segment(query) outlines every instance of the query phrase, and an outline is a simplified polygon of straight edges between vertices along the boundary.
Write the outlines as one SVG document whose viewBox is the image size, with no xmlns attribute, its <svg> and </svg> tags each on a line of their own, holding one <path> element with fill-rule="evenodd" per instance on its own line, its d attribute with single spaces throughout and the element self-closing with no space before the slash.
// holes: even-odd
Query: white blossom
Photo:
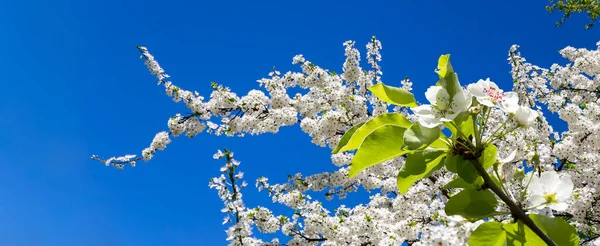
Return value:
<svg viewBox="0 0 600 246">
<path fill-rule="evenodd" d="M 539 177 L 534 173 L 529 188 L 530 203 L 534 206 L 541 205 L 544 207 L 549 207 L 558 211 L 565 211 L 568 207 L 568 202 L 572 195 L 574 185 L 569 176 L 560 177 L 559 174 L 554 171 L 547 171 L 542 173 Z"/>
<path fill-rule="evenodd" d="M 471 99 L 472 97 L 469 92 L 466 92 L 462 89 L 458 91 L 450 101 L 450 96 L 447 90 L 440 86 L 432 86 L 426 91 L 425 96 L 431 104 L 418 106 L 410 109 L 417 115 L 420 124 L 428 128 L 433 128 L 445 122 L 452 121 L 459 114 L 467 110 L 471 105 Z"/>
</svg>

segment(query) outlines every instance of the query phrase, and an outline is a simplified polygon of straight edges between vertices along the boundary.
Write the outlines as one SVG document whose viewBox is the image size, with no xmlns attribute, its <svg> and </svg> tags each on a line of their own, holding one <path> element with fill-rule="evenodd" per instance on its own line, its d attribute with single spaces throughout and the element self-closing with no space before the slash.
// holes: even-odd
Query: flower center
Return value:
<svg viewBox="0 0 600 246">
<path fill-rule="evenodd" d="M 552 193 L 554 194 L 548 194 L 544 195 L 544 199 L 545 199 L 547 204 L 557 203 L 556 197 L 556 193 Z"/>
<path fill-rule="evenodd" d="M 487 94 L 491 99 L 493 103 L 498 103 L 503 101 L 504 93 L 503 91 L 493 87 L 487 87 L 489 88 L 484 88 L 483 92 Z"/>
</svg>

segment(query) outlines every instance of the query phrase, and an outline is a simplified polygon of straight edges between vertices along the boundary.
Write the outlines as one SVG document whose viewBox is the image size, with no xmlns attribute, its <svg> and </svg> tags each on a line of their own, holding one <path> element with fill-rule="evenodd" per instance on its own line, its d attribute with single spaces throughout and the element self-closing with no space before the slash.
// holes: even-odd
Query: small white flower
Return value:
<svg viewBox="0 0 600 246">
<path fill-rule="evenodd" d="M 519 102 L 518 94 L 514 92 L 507 92 L 503 94 L 505 95 L 504 96 L 500 102 L 498 102 L 498 106 L 500 109 L 506 113 L 513 114 L 519 109 L 519 107 L 518 100 Z"/>
<path fill-rule="evenodd" d="M 422 105 L 411 109 L 418 117 L 419 123 L 425 127 L 429 128 L 433 128 L 443 123 L 452 121 L 457 115 L 465 111 L 470 107 L 472 100 L 471 94 L 460 89 L 450 102 L 450 96 L 447 90 L 440 86 L 432 86 L 426 91 L 425 96 L 432 105 Z"/>
<path fill-rule="evenodd" d="M 526 107 L 520 107 L 515 111 L 515 115 L 518 122 L 521 126 L 525 126 L 526 127 L 532 124 L 536 119 L 538 117 L 538 113 L 534 110 L 530 108 Z"/>
<path fill-rule="evenodd" d="M 542 204 L 542 208 L 549 207 L 552 209 L 559 211 L 563 211 L 567 209 L 568 205 L 566 202 L 570 199 L 573 191 L 574 185 L 569 176 L 560 177 L 558 173 L 554 171 L 547 171 L 542 173 L 539 177 L 534 173 L 529 187 L 530 199 L 531 204 L 535 206 Z"/>
<path fill-rule="evenodd" d="M 479 103 L 486 106 L 491 107 L 497 106 L 505 112 L 508 113 L 515 113 L 519 106 L 518 103 L 518 94 L 514 92 L 505 92 L 498 87 L 495 83 L 490 81 L 488 77 L 485 81 L 480 79 L 477 83 L 468 85 L 468 89 L 471 94 L 476 97 Z"/>
</svg>

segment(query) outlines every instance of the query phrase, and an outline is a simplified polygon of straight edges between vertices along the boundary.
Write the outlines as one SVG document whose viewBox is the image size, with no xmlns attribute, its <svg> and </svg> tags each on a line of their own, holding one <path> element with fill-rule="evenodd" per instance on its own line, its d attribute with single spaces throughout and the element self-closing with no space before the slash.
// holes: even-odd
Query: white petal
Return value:
<svg viewBox="0 0 600 246">
<path fill-rule="evenodd" d="M 461 89 L 458 93 L 454 96 L 452 104 L 450 108 L 455 113 L 460 113 L 466 111 L 471 105 L 472 101 L 472 97 L 471 93 L 467 92 L 466 92 Z"/>
<path fill-rule="evenodd" d="M 484 93 L 484 83 L 486 83 L 482 80 L 479 80 L 477 83 L 468 85 L 467 88 L 471 94 L 476 97 L 486 97 L 487 95 L 488 94 Z"/>
<path fill-rule="evenodd" d="M 433 109 L 431 105 L 420 105 L 422 106 L 418 106 L 410 109 L 415 113 L 415 114 L 419 116 L 422 115 L 433 115 Z"/>
<path fill-rule="evenodd" d="M 485 88 L 491 88 L 489 89 L 499 90 L 499 88 L 494 82 L 490 81 L 490 78 L 485 79 L 487 80 L 480 80 L 485 86 Z"/>
<path fill-rule="evenodd" d="M 568 208 L 568 204 L 567 204 L 563 202 L 559 202 L 557 203 L 553 203 L 548 206 L 552 209 L 553 209 L 557 211 L 563 211 L 567 209 Z"/>
<path fill-rule="evenodd" d="M 527 107 L 518 107 L 520 108 L 516 110 L 515 115 L 519 124 L 526 127 L 532 124 L 538 116 L 538 113 L 532 109 Z"/>
<path fill-rule="evenodd" d="M 546 201 L 542 195 L 534 194 L 532 194 L 529 198 L 529 200 L 532 206 L 536 206 L 545 203 Z"/>
<path fill-rule="evenodd" d="M 519 101 L 518 94 L 514 92 L 506 92 L 508 93 L 504 93 L 503 101 L 499 103 L 499 105 L 500 109 L 506 113 L 515 113 L 518 109 L 519 108 L 518 101 Z"/>
<path fill-rule="evenodd" d="M 477 101 L 481 104 L 489 107 L 493 107 L 495 106 L 491 97 L 487 96 L 485 97 L 476 97 Z"/>
<path fill-rule="evenodd" d="M 454 120 L 458 115 L 459 114 L 461 113 L 459 112 L 455 112 L 457 113 L 448 114 L 444 115 L 442 119 L 441 120 L 441 121 L 446 122 L 450 122 Z"/>
<path fill-rule="evenodd" d="M 427 128 L 434 128 L 442 124 L 441 120 L 437 118 L 433 117 L 432 118 L 426 117 L 420 117 L 418 120 L 421 125 Z"/>
<path fill-rule="evenodd" d="M 570 177 L 568 176 L 563 176 L 561 179 L 561 184 L 557 187 L 556 194 L 556 199 L 560 201 L 564 201 L 570 199 L 573 192 L 574 185 Z"/>
<path fill-rule="evenodd" d="M 546 171 L 541 174 L 539 181 L 540 183 L 543 187 L 546 192 L 551 194 L 556 192 L 558 188 L 561 183 L 561 181 L 557 172 L 553 171 Z"/>
<path fill-rule="evenodd" d="M 437 126 L 441 124 L 441 120 L 436 118 L 435 114 L 437 111 L 430 105 L 423 105 L 410 109 L 418 116 L 418 120 L 421 125 L 428 128 L 432 128 Z"/>
<path fill-rule="evenodd" d="M 544 190 L 543 184 L 541 184 L 540 179 L 537 175 L 536 173 L 532 173 L 533 178 L 532 176 L 530 183 L 529 184 L 528 190 L 531 195 L 532 196 L 536 195 L 543 196 Z"/>
<path fill-rule="evenodd" d="M 433 105 L 437 105 L 437 96 L 440 90 L 444 90 L 442 86 L 430 86 L 425 93 L 425 95 L 428 101 Z"/>
</svg>

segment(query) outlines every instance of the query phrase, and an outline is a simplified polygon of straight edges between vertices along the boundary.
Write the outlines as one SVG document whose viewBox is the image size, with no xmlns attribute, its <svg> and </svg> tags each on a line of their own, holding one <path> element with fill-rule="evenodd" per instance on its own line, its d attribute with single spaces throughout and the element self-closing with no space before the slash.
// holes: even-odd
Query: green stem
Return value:
<svg viewBox="0 0 600 246">
<path fill-rule="evenodd" d="M 508 191 L 504 185 L 497 169 L 497 167 L 494 167 L 494 172 L 499 182 L 501 187 L 505 193 L 510 195 L 513 200 L 515 200 L 513 194 Z"/>
<path fill-rule="evenodd" d="M 545 205 L 549 204 L 547 203 L 543 203 L 541 204 L 540 204 L 526 208 L 525 209 L 525 210 L 529 210 Z"/>
<path fill-rule="evenodd" d="M 513 117 L 512 113 L 503 124 L 499 127 L 491 134 L 486 142 L 489 143 L 491 143 L 494 138 L 498 132 L 498 131 L 502 129 L 506 126 L 507 122 L 511 120 Z"/>
<path fill-rule="evenodd" d="M 480 131 L 479 133 L 480 128 L 478 128 L 477 121 L 477 115 L 473 115 L 474 118 L 472 122 L 473 122 L 473 131 L 475 135 L 476 143 L 476 148 L 479 149 L 481 144 L 481 138 Z"/>
<path fill-rule="evenodd" d="M 553 246 L 558 245 L 544 233 L 523 210 L 502 191 L 492 180 L 487 172 L 480 163 L 476 160 L 471 160 L 472 165 L 473 165 L 484 180 L 485 184 L 508 206 L 513 216 L 517 219 L 522 221 L 526 225 L 548 245 Z"/>
<path fill-rule="evenodd" d="M 468 139 L 462 131 L 460 127 L 454 122 L 450 122 L 453 127 L 455 127 L 457 132 L 462 139 L 467 140 L 469 140 Z M 471 141 L 465 141 L 471 146 L 464 146 L 468 148 L 470 147 L 474 147 Z"/>
<path fill-rule="evenodd" d="M 533 165 L 533 170 L 531 172 L 531 177 L 529 179 L 527 184 L 525 188 L 521 193 L 521 199 L 519 200 L 523 201 L 525 197 L 524 197 L 528 189 L 529 185 L 530 184 L 533 177 L 534 174 L 535 176 L 536 167 L 537 166 Z"/>
<path fill-rule="evenodd" d="M 485 135 L 486 130 L 489 130 L 486 123 L 487 123 L 492 110 L 488 107 L 486 107 L 488 106 L 484 107 L 484 112 L 482 117 L 484 117 L 481 126 L 481 134 L 479 134 L 483 137 L 484 133 Z"/>
</svg>

